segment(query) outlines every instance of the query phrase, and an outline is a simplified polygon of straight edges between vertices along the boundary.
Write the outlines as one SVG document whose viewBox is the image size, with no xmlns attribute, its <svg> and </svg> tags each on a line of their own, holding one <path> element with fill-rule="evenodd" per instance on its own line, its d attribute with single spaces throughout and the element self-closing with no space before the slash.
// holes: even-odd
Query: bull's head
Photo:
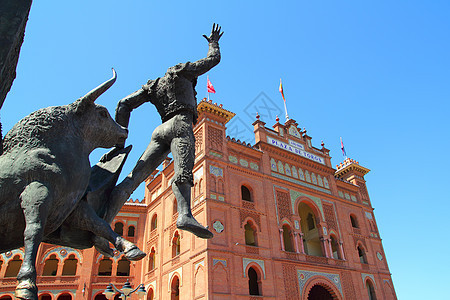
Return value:
<svg viewBox="0 0 450 300">
<path fill-rule="evenodd" d="M 124 142 L 128 135 L 128 130 L 117 123 L 112 119 L 108 111 L 105 107 L 94 103 L 97 98 L 113 85 L 117 77 L 117 74 L 113 68 L 113 77 L 89 92 L 84 96 L 80 98 L 73 103 L 74 109 L 81 126 L 78 126 L 82 132 L 80 132 L 86 142 L 88 147 L 93 149 L 98 148 L 109 148 Z"/>
</svg>

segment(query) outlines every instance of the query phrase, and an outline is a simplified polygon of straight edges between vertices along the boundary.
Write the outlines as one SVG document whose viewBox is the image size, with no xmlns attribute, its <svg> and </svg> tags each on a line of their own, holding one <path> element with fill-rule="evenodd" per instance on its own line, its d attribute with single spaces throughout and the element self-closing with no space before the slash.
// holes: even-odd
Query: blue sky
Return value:
<svg viewBox="0 0 450 300">
<path fill-rule="evenodd" d="M 206 56 L 207 44 L 201 35 L 209 33 L 213 22 L 219 23 L 225 32 L 221 40 L 222 62 L 208 74 L 217 92 L 210 98 L 237 114 L 235 122 L 229 129 L 251 143 L 251 132 L 238 124 L 250 125 L 258 108 L 268 126 L 275 122 L 274 112 L 278 110 L 283 121 L 283 103 L 277 88 L 282 77 L 290 117 L 307 129 L 317 148 L 323 140 L 331 152 L 333 164 L 338 164 L 342 159 L 339 137 L 343 137 L 348 156 L 357 160 L 372 171 L 366 176 L 367 184 L 396 290 L 399 299 L 443 299 L 448 279 L 449 237 L 441 232 L 447 227 L 450 198 L 448 192 L 449 141 L 450 85 L 450 1 L 440 1 L 256 1 L 84 1 L 34 1 L 31 11 L 17 71 L 17 77 L 0 113 L 5 133 L 22 117 L 41 107 L 68 104 L 111 76 L 111 66 L 118 71 L 118 79 L 114 86 L 97 101 L 113 113 L 118 100 L 136 90 L 149 79 L 162 76 L 168 67 L 180 62 L 193 61 Z M 133 112 L 128 142 L 135 146 L 123 173 L 128 173 L 149 142 L 152 130 L 161 122 L 152 104 L 148 104 Z M 206 75 L 199 79 L 197 90 L 199 99 L 206 96 Z M 91 156 L 92 164 L 97 161 L 103 150 L 96 150 Z M 142 199 L 144 190 L 141 186 L 132 197 Z M 264 102 L 274 110 L 264 112 Z"/>
</svg>

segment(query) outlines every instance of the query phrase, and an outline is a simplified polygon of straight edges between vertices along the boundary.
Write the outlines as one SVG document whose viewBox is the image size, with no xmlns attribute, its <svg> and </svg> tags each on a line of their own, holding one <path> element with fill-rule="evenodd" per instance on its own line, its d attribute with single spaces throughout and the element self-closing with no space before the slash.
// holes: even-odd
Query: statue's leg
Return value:
<svg viewBox="0 0 450 300">
<path fill-rule="evenodd" d="M 113 189 L 105 217 L 106 222 L 111 223 L 123 205 L 129 198 L 131 194 L 164 160 L 170 152 L 170 146 L 162 139 L 167 129 L 164 123 L 156 128 L 152 135 L 152 138 L 150 143 L 145 151 L 139 159 L 136 165 L 129 175 L 118 185 Z"/>
<path fill-rule="evenodd" d="M 37 300 L 36 271 L 35 265 L 37 252 L 39 245 L 43 238 L 43 234 L 46 220 L 48 215 L 48 203 L 51 201 L 48 189 L 46 186 L 38 182 L 31 182 L 20 195 L 22 209 L 24 214 L 26 225 L 24 233 L 24 239 L 25 253 L 23 263 L 17 277 L 19 283 L 15 291 L 15 297 L 22 299 L 28 299 Z"/>
<path fill-rule="evenodd" d="M 213 237 L 213 233 L 199 223 L 192 214 L 191 209 L 191 188 L 193 185 L 193 179 L 192 170 L 194 165 L 195 155 L 195 140 L 191 126 L 189 126 L 181 136 L 173 139 L 171 145 L 172 154 L 174 159 L 174 169 L 175 171 L 174 180 L 172 184 L 172 189 L 177 201 L 178 209 L 177 228 L 188 231 L 201 238 L 209 239 Z"/>
<path fill-rule="evenodd" d="M 89 231 L 95 235 L 94 242 L 95 247 L 108 255 L 112 255 L 111 251 L 108 251 L 109 247 L 108 241 L 112 243 L 117 250 L 124 253 L 126 258 L 130 260 L 141 260 L 146 254 L 139 249 L 136 245 L 120 236 L 112 230 L 109 224 L 98 216 L 91 206 L 86 201 L 82 201 L 66 221 L 69 220 L 71 227 Z"/>
</svg>

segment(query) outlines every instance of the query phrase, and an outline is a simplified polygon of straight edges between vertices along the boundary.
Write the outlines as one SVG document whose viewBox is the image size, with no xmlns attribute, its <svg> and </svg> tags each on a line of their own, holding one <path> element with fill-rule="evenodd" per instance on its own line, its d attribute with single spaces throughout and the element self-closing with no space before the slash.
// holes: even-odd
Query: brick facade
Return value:
<svg viewBox="0 0 450 300">
<path fill-rule="evenodd" d="M 369 170 L 350 158 L 333 169 L 328 149 L 312 147 L 311 140 L 294 120 L 268 128 L 259 118 L 253 123 L 256 144 L 250 145 L 225 136 L 225 124 L 235 115 L 221 106 L 202 100 L 198 106 L 199 120 L 194 129 L 196 140 L 196 160 L 194 170 L 194 186 L 192 190 L 192 211 L 198 221 L 208 226 L 216 236 L 209 240 L 202 240 L 189 233 L 178 230 L 175 225 L 177 215 L 170 183 L 174 174 L 173 163 L 168 159 L 164 162 L 162 171 L 153 173 L 147 180 L 144 201 L 138 202 L 129 200 L 113 223 L 122 222 L 126 237 L 130 226 L 136 227 L 134 237 L 128 237 L 149 254 L 141 262 L 131 262 L 129 276 L 118 276 L 117 270 L 127 270 L 119 254 L 112 261 L 112 277 L 98 270 L 103 257 L 93 249 L 79 251 L 44 244 L 39 250 L 38 283 L 41 295 L 49 295 L 44 300 L 66 300 L 59 295 L 68 294 L 74 299 L 103 299 L 99 294 L 110 281 L 121 287 L 128 278 L 134 287 L 143 282 L 149 292 L 147 299 L 311 299 L 320 295 L 332 299 L 396 299 L 395 293 L 365 182 L 364 176 Z M 12 253 L 1 254 L 0 279 L 0 293 L 11 295 L 15 284 L 15 278 L 4 278 L 10 260 L 22 250 Z M 76 254 L 78 265 L 76 276 L 63 275 L 64 261 L 71 254 Z M 52 256 L 58 260 L 56 275 L 42 276 L 45 263 Z M 368 289 L 373 289 L 371 298 Z"/>
</svg>

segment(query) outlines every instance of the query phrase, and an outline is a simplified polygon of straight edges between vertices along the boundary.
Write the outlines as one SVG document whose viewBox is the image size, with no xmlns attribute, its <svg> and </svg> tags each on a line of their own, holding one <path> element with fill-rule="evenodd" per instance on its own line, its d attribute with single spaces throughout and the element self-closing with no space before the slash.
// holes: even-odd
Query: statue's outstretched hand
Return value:
<svg viewBox="0 0 450 300">
<path fill-rule="evenodd" d="M 221 27 L 217 24 L 217 26 L 214 22 L 210 36 L 208 37 L 205 35 L 202 36 L 205 37 L 209 43 L 214 42 L 218 42 L 221 37 L 223 34 L 224 33 L 219 31 L 221 31 Z"/>
</svg>

